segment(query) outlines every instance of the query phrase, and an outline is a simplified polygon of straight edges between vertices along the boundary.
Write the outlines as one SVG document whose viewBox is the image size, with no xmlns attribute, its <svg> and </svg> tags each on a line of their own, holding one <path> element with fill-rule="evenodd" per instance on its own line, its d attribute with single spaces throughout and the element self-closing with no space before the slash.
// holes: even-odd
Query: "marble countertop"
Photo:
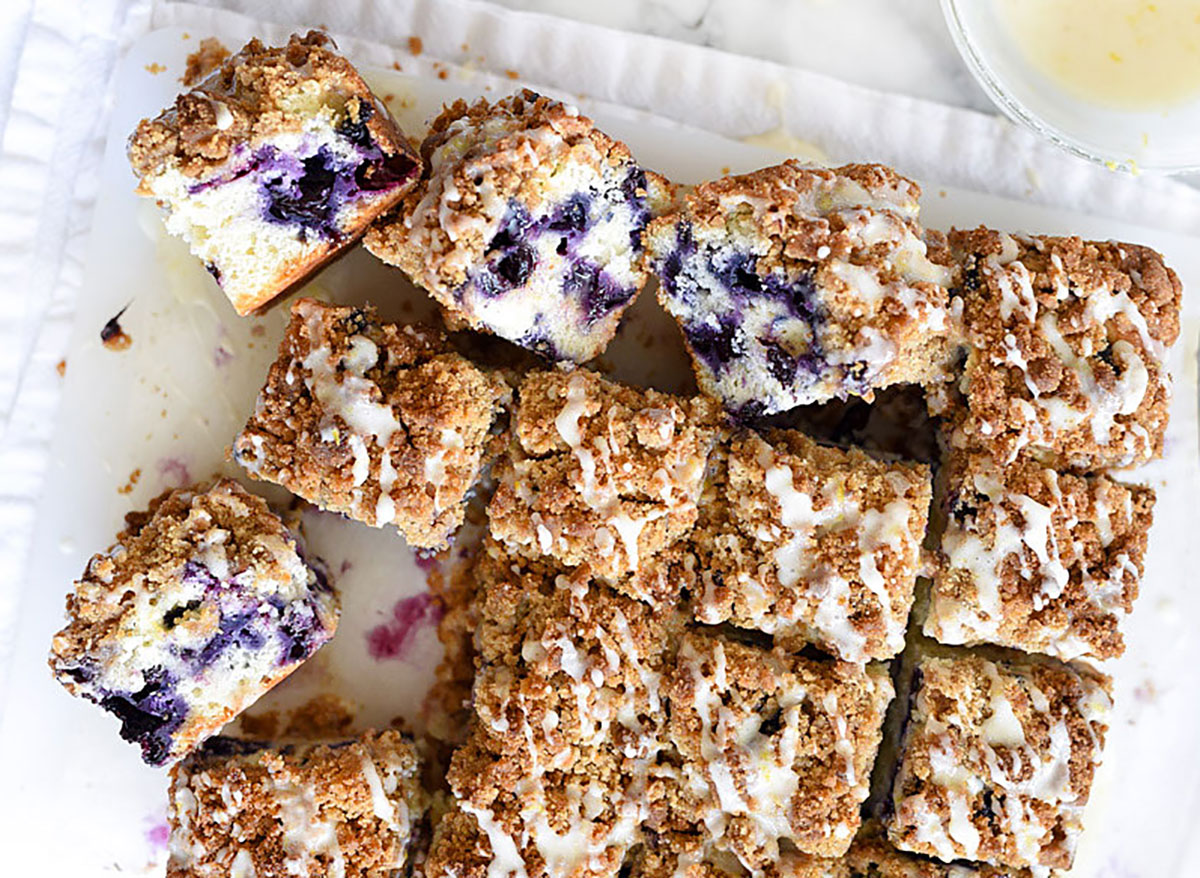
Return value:
<svg viewBox="0 0 1200 878">
<path fill-rule="evenodd" d="M 490 0 L 497 5 L 579 20 L 627 31 L 650 34 L 776 62 L 829 75 L 854 84 L 991 113 L 997 112 L 960 58 L 946 26 L 938 0 L 602 0 Z"/>
</svg>

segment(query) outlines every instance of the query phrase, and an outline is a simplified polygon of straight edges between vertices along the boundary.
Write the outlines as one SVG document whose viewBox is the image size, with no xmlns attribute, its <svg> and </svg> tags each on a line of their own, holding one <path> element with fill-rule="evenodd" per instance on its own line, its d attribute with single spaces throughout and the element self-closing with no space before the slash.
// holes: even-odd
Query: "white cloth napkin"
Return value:
<svg viewBox="0 0 1200 878">
<path fill-rule="evenodd" d="M 67 350 L 76 296 L 87 293 L 83 260 L 109 109 L 114 99 L 109 86 L 116 61 L 133 40 L 155 26 L 184 25 L 199 37 L 219 21 L 224 29 L 281 41 L 292 31 L 324 25 L 353 59 L 367 65 L 401 64 L 406 73 L 475 70 L 508 89 L 512 70 L 524 81 L 567 97 L 583 95 L 737 138 L 779 129 L 816 147 L 834 161 L 881 160 L 920 180 L 1018 198 L 1191 234 L 1200 233 L 1200 192 L 1169 179 L 1110 172 L 1069 156 L 998 117 L 855 87 L 819 74 L 694 46 L 533 14 L 512 12 L 474 0 L 280 0 L 273 2 L 154 3 L 149 0 L 91 0 L 87 3 L 38 3 L 31 14 L 17 68 L 0 69 L 0 83 L 14 82 L 0 165 L 0 413 L 0 701 L 3 705 L 4 671 L 36 507 L 56 418 L 60 379 L 54 366 Z M 420 36 L 424 51 L 416 57 L 407 50 L 409 36 Z"/>
</svg>

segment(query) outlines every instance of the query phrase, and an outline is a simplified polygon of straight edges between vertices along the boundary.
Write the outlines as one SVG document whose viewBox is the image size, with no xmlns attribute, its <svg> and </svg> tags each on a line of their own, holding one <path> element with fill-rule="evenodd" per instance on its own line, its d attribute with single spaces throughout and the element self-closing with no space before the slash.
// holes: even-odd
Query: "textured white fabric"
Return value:
<svg viewBox="0 0 1200 878">
<path fill-rule="evenodd" d="M 504 76 L 507 70 L 562 95 L 584 95 L 735 137 L 783 128 L 838 160 L 883 160 L 919 179 L 1028 200 L 1193 234 L 1200 233 L 1200 192 L 1173 181 L 1115 174 L 1070 157 L 997 117 L 858 88 L 818 74 L 653 37 L 624 33 L 535 14 L 513 12 L 473 0 L 291 0 L 282 3 L 229 0 L 207 4 L 155 3 L 150 0 L 15 3 L 0 38 L 4 47 L 20 46 L 19 64 L 0 67 L 0 103 L 11 84 L 12 99 L 0 157 L 0 382 L 0 705 L 4 704 L 4 674 L 36 509 L 55 423 L 60 380 L 54 366 L 67 350 L 75 299 L 85 290 L 83 258 L 112 95 L 109 86 L 115 62 L 125 48 L 153 27 L 177 23 L 203 35 L 206 26 L 277 40 L 308 26 L 327 26 L 344 49 L 362 63 L 384 65 L 403 56 L 407 71 L 427 69 L 434 59 Z M 412 34 L 422 37 L 425 52 L 417 60 L 398 50 Z"/>
</svg>

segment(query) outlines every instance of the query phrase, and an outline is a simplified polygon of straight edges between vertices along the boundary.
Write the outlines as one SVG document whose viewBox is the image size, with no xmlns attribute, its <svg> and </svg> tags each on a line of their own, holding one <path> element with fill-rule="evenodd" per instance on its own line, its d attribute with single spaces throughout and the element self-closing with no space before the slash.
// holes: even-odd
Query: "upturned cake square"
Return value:
<svg viewBox="0 0 1200 878">
<path fill-rule="evenodd" d="M 1081 657 L 1106 659 L 1121 655 L 1125 646 L 1118 624 L 1131 610 L 1139 589 L 1155 497 L 1151 488 L 1121 484 L 1103 476 L 1077 476 L 1022 459 L 1005 466 L 986 453 L 952 450 L 943 469 L 945 524 L 928 613 L 924 623 L 925 634 L 947 644 L 992 643 L 1070 660 Z"/>
<path fill-rule="evenodd" d="M 1070 665 L 1037 656 L 986 657 L 965 652 L 931 651 L 918 660 L 887 821 L 889 838 L 897 847 L 948 861 L 963 859 L 1037 870 L 1070 869 L 1081 828 L 1081 818 L 1101 756 L 1111 708 L 1108 678 L 1080 665 Z"/>
<path fill-rule="evenodd" d="M 154 766 L 173 763 L 188 753 L 300 665 L 333 635 L 340 610 L 320 562 L 306 558 L 297 535 L 260 499 L 226 478 L 210 483 L 170 491 L 155 499 L 145 512 L 130 513 L 115 545 L 93 557 L 67 600 L 68 625 L 54 637 L 49 662 L 56 678 L 73 694 L 94 702 L 121 720 L 121 737 L 140 746 L 143 759 Z"/>
<path fill-rule="evenodd" d="M 495 334 L 554 361 L 586 362 L 602 352 L 649 276 L 642 264 L 642 233 L 651 216 L 662 211 L 671 199 L 671 186 L 662 178 L 639 167 L 623 144 L 604 134 L 574 108 L 526 90 L 491 104 L 485 99 L 469 106 L 462 99 L 443 109 L 420 148 L 428 167 L 420 186 L 406 197 L 400 210 L 377 223 L 366 238 L 366 247 L 382 260 L 402 269 L 441 304 L 450 323 Z"/>
<path fill-rule="evenodd" d="M 305 36 L 293 35 L 286 46 L 271 48 L 254 39 L 156 117 L 141 122 L 128 143 L 128 158 L 139 179 L 138 193 L 153 198 L 167 210 L 166 230 L 186 241 L 242 316 L 254 311 L 319 268 L 364 232 L 369 223 L 399 200 L 419 177 L 421 162 L 384 106 L 327 36 L 313 30 Z"/>
<path fill-rule="evenodd" d="M 1078 238 L 1012 235 L 980 227 L 971 231 L 951 231 L 948 242 L 961 270 L 960 281 L 952 292 L 956 312 L 960 311 L 966 355 L 960 379 L 931 395 L 931 410 L 945 418 L 952 445 L 986 449 L 1007 464 L 1021 454 L 1055 466 L 1086 471 L 1136 465 L 1161 455 L 1171 389 L 1164 358 L 1179 334 L 1181 284 L 1155 251 L 1133 244 L 1085 241 Z"/>
<path fill-rule="evenodd" d="M 388 878 L 405 873 L 413 864 L 413 849 L 427 831 L 423 824 L 429 801 L 420 781 L 421 761 L 411 739 L 389 730 L 338 743 L 277 745 L 217 737 L 172 769 L 169 796 L 169 853 L 166 878 L 249 878 L 271 876 L 343 876 L 347 878 Z"/>
<path fill-rule="evenodd" d="M 686 196 L 684 208 L 653 221 L 646 234 L 647 257 L 660 279 L 659 301 L 680 325 L 701 390 L 721 400 L 735 415 L 750 416 L 780 412 L 804 404 L 855 395 L 870 398 L 874 390 L 898 383 L 918 383 L 943 377 L 950 358 L 946 286 L 953 277 L 938 248 L 929 249 L 918 220 L 919 187 L 883 165 L 851 165 L 829 170 L 790 160 L 777 166 L 701 184 Z"/>
<path fill-rule="evenodd" d="M 653 556 L 685 533 L 694 524 L 708 461 L 719 435 L 719 408 L 703 397 L 687 399 L 610 382 L 588 370 L 534 372 L 526 376 L 519 389 L 513 441 L 508 459 L 498 468 L 498 487 L 488 509 L 491 533 L 513 550 L 529 557 L 548 557 L 570 567 L 586 562 L 596 576 L 620 577 L 651 563 Z"/>
<path fill-rule="evenodd" d="M 881 739 L 885 710 L 894 693 L 886 668 L 806 658 L 737 642 L 709 633 L 689 632 L 683 635 L 665 686 L 670 705 L 669 735 L 680 756 L 681 809 L 706 830 L 714 844 L 735 854 L 748 869 L 760 869 L 778 860 L 782 840 L 801 852 L 826 856 L 845 853 L 860 823 L 859 807 L 868 795 L 871 770 Z"/>
<path fill-rule="evenodd" d="M 249 422 L 233 444 L 233 457 L 251 476 L 276 483 L 320 507 L 377 527 L 395 525 L 412 546 L 433 547 L 444 545 L 463 520 L 465 498 L 479 477 L 492 427 L 511 393 L 504 381 L 456 354 L 439 331 L 419 325 L 401 326 L 380 321 L 371 307 L 338 307 L 308 298 L 293 303 L 291 320 Z"/>
<path fill-rule="evenodd" d="M 701 518 L 680 550 L 671 552 L 680 568 L 677 578 L 688 586 L 695 619 L 708 624 L 727 623 L 773 635 L 777 643 L 795 647 L 808 642 L 848 662 L 889 658 L 901 651 L 918 574 L 931 494 L 931 479 L 928 465 L 877 461 L 856 449 L 844 450 L 822 446 L 798 431 L 775 430 L 763 435 L 747 431 L 734 435 L 702 505 Z"/>
</svg>

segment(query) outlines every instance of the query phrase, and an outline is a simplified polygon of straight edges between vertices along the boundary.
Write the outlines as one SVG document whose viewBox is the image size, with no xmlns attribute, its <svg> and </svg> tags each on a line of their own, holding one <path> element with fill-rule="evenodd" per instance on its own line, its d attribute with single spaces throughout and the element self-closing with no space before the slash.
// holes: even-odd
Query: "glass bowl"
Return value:
<svg viewBox="0 0 1200 878">
<path fill-rule="evenodd" d="M 1022 124 L 1071 153 L 1115 169 L 1177 173 L 1200 171 L 1200 96 L 1161 108 L 1142 110 L 1121 109 L 1081 99 L 1034 66 L 1002 13 L 1000 0 L 941 0 L 945 19 L 958 50 L 975 77 L 996 105 L 1011 119 Z"/>
</svg>

